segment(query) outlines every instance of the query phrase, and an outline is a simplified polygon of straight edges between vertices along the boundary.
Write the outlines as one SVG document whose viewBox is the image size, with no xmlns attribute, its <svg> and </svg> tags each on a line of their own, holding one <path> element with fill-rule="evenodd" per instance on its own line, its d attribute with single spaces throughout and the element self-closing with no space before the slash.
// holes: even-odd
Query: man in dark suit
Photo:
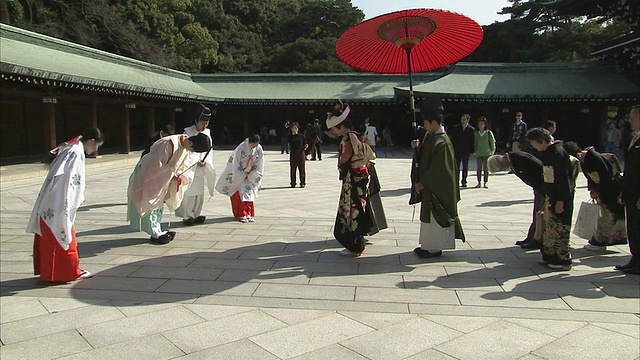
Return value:
<svg viewBox="0 0 640 360">
<path fill-rule="evenodd" d="M 470 117 L 469 113 L 461 116 L 461 123 L 457 125 L 449 132 L 449 136 L 453 144 L 455 159 L 458 169 L 462 169 L 461 187 L 467 187 L 467 181 L 469 157 L 474 152 L 474 140 L 475 128 L 469 125 Z M 463 166 L 459 166 L 461 162 Z"/>
<path fill-rule="evenodd" d="M 632 131 L 632 137 L 630 142 L 626 149 L 623 177 L 623 185 L 622 200 L 625 206 L 628 242 L 632 256 L 628 264 L 616 266 L 616 269 L 621 270 L 628 274 L 640 275 L 640 105 L 634 105 L 630 112 L 630 119 Z"/>
<path fill-rule="evenodd" d="M 524 249 L 540 249 L 542 240 L 540 234 L 536 234 L 536 228 L 542 225 L 537 223 L 541 220 L 539 212 L 543 207 L 544 196 L 543 195 L 544 183 L 542 162 L 536 157 L 528 153 L 517 151 L 519 152 L 510 152 L 505 155 L 497 155 L 491 156 L 488 160 L 488 169 L 492 172 L 510 170 L 526 184 L 533 188 L 534 194 L 533 219 L 528 231 L 527 236 L 524 240 L 515 242 Z"/>
</svg>

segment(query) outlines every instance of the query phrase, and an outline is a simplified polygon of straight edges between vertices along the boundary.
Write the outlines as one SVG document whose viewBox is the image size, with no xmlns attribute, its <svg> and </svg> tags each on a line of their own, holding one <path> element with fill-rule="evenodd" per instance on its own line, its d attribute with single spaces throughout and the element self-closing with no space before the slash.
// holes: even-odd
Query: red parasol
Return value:
<svg viewBox="0 0 640 360">
<path fill-rule="evenodd" d="M 341 61 L 359 70 L 376 73 L 397 74 L 407 73 L 409 77 L 409 94 L 415 135 L 417 139 L 417 129 L 412 79 L 411 72 L 421 72 L 437 69 L 460 60 L 475 50 L 483 39 L 483 30 L 475 21 L 463 15 L 443 10 L 429 9 L 412 9 L 394 12 L 378 16 L 351 27 L 336 42 L 336 54 Z M 416 147 L 411 174 L 412 182 L 415 181 L 415 171 L 419 165 L 419 155 Z M 420 201 L 413 185 L 409 204 L 414 204 Z"/>
<path fill-rule="evenodd" d="M 414 111 L 412 72 L 423 72 L 439 68 L 460 60 L 475 50 L 483 39 L 483 30 L 475 21 L 463 15 L 443 10 L 431 9 L 413 9 L 394 12 L 378 16 L 351 27 L 336 42 L 336 54 L 341 61 L 359 70 L 376 73 L 395 74 L 409 74 L 411 110 Z"/>
</svg>

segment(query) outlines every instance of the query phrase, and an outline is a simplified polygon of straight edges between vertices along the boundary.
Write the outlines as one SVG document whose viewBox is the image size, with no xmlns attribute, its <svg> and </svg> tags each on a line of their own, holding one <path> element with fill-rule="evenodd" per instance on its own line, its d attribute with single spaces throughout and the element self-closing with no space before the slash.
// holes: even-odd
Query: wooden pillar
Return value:
<svg viewBox="0 0 640 360">
<path fill-rule="evenodd" d="M 37 153 L 41 153 L 31 146 L 28 140 L 28 129 L 33 129 L 31 113 L 30 109 L 32 108 L 29 97 L 23 97 L 21 103 L 22 105 L 23 127 L 20 138 L 22 143 L 21 145 L 22 147 L 21 151 L 22 151 L 29 156 L 34 152 L 34 149 Z"/>
<path fill-rule="evenodd" d="M 56 127 L 55 110 L 56 110 L 55 103 L 48 103 L 48 116 L 45 120 L 45 132 L 46 142 L 48 149 L 54 149 L 57 145 Z"/>
<path fill-rule="evenodd" d="M 96 128 L 98 128 L 98 120 L 97 101 L 97 97 L 96 93 L 92 93 L 91 100 L 91 127 Z M 90 156 L 91 157 L 98 157 L 99 153 L 99 148 L 95 153 Z"/>
<path fill-rule="evenodd" d="M 126 154 L 130 153 L 130 107 L 132 104 L 127 103 L 125 105 L 122 123 L 122 148 L 121 153 Z"/>
<path fill-rule="evenodd" d="M 176 111 L 177 107 L 174 107 L 170 109 L 169 114 L 169 122 L 174 128 L 175 130 L 176 122 Z"/>
<path fill-rule="evenodd" d="M 155 120 L 155 108 L 153 103 L 150 104 L 149 110 L 147 114 L 147 132 L 150 136 L 152 134 L 156 131 Z"/>
</svg>

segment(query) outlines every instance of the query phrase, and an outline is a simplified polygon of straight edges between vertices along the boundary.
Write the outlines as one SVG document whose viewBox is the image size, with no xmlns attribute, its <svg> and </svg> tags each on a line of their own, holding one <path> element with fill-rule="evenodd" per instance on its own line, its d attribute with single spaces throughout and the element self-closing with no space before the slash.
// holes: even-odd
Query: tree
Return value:
<svg viewBox="0 0 640 360">
<path fill-rule="evenodd" d="M 299 39 L 295 42 L 275 47 L 266 71 L 271 72 L 288 73 L 292 72 L 309 73 L 322 73 L 351 72 L 354 70 L 337 59 L 334 49 L 336 38 L 330 37 L 317 40 L 313 39 Z"/>
</svg>

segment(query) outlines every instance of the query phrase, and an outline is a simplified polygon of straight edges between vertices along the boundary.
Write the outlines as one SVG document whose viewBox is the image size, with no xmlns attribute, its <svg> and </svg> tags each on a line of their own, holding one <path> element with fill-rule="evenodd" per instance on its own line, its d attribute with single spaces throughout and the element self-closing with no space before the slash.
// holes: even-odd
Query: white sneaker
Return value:
<svg viewBox="0 0 640 360">
<path fill-rule="evenodd" d="M 339 255 L 344 256 L 357 257 L 361 256 L 362 253 L 359 253 L 353 252 L 347 249 L 344 249 L 339 252 Z"/>
<path fill-rule="evenodd" d="M 239 221 L 243 223 L 245 223 L 249 222 L 249 220 L 247 216 L 245 216 L 239 219 Z"/>
<path fill-rule="evenodd" d="M 84 269 L 78 278 L 79 279 L 85 279 L 93 277 L 93 274 L 88 271 L 85 270 Z"/>
<path fill-rule="evenodd" d="M 248 222 L 255 222 L 255 219 L 253 218 L 254 217 L 248 216 L 246 217 Z"/>
<path fill-rule="evenodd" d="M 600 246 L 589 244 L 586 245 L 582 248 L 589 251 L 604 251 L 606 250 L 606 246 Z"/>
<path fill-rule="evenodd" d="M 571 269 L 571 265 L 567 265 L 551 264 L 547 264 L 548 267 L 553 270 L 566 271 L 572 270 Z"/>
</svg>

